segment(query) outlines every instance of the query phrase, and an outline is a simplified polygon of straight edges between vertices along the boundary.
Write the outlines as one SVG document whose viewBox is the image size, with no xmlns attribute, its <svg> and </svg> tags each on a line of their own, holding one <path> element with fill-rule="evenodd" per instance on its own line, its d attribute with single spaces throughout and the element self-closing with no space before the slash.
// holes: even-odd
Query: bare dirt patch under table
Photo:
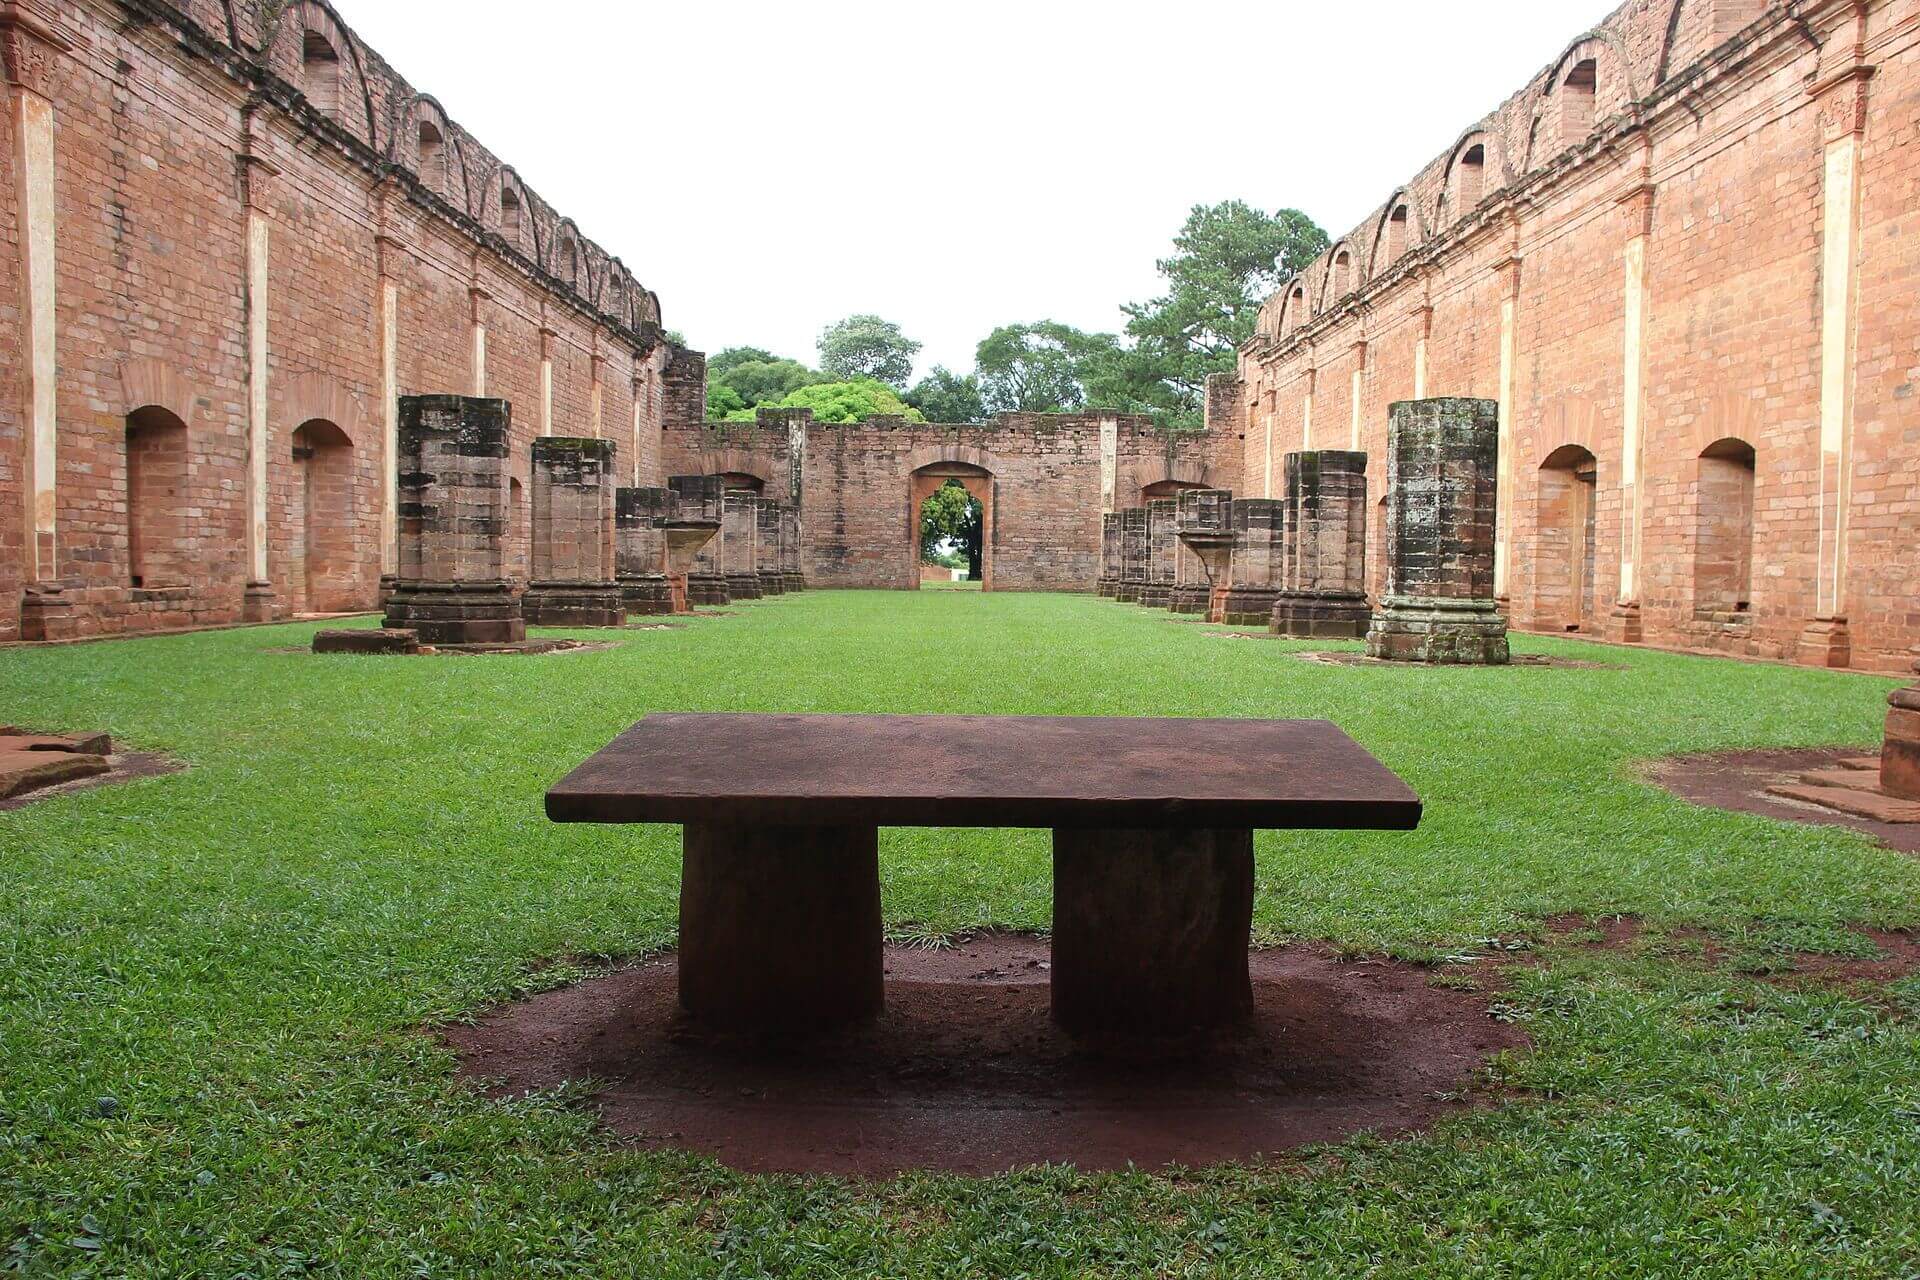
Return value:
<svg viewBox="0 0 1920 1280">
<path fill-rule="evenodd" d="M 473 1025 L 446 1030 L 466 1074 L 505 1096 L 586 1078 L 607 1082 L 593 1099 L 606 1125 L 643 1145 L 704 1151 L 741 1170 L 882 1175 L 928 1167 L 982 1175 L 1052 1160 L 1091 1169 L 1213 1164 L 1342 1138 L 1364 1128 L 1388 1135 L 1417 1129 L 1461 1104 L 1479 1069 L 1494 1053 L 1527 1043 L 1520 1030 L 1489 1018 L 1485 996 L 1430 986 L 1424 969 L 1384 960 L 1342 961 L 1310 946 L 1257 951 L 1250 957 L 1257 1015 L 1250 1029 L 1200 1050 L 1148 1059 L 1081 1051 L 1052 1025 L 1048 1011 L 1049 950 L 1044 940 L 987 934 L 946 950 L 889 947 L 885 1014 L 866 1028 L 817 1039 L 768 1045 L 716 1042 L 688 1026 L 677 1009 L 675 965 L 670 956 L 500 1008 Z"/>
<path fill-rule="evenodd" d="M 1674 756 L 1650 762 L 1641 770 L 1647 779 L 1691 803 L 1790 821 L 1845 826 L 1870 834 L 1891 849 L 1920 854 L 1920 824 L 1887 824 L 1767 793 L 1768 786 L 1792 781 L 1811 771 L 1840 767 L 1841 761 L 1862 755 L 1860 747 L 1801 749 L 1758 749 Z"/>
</svg>

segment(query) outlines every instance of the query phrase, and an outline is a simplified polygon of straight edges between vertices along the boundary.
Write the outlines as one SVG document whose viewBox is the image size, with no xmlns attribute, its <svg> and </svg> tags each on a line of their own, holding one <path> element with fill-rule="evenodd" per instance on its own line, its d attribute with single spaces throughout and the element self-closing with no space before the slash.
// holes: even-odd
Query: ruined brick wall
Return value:
<svg viewBox="0 0 1920 1280">
<path fill-rule="evenodd" d="M 886 417 L 850 425 L 817 424 L 805 410 L 762 411 L 753 423 L 708 423 L 670 418 L 662 439 L 665 464 L 674 474 L 722 474 L 751 480 L 763 496 L 798 498 L 804 571 L 809 583 L 825 587 L 911 588 L 918 583 L 918 512 L 910 499 L 916 476 L 953 475 L 980 484 L 989 493 L 987 567 L 994 589 L 1092 591 L 1098 574 L 1103 513 L 1143 502 L 1146 489 L 1171 483 L 1230 489 L 1238 479 L 1239 440 L 1217 434 L 1166 435 L 1144 417 L 1090 411 L 1071 414 L 1003 414 L 984 424 L 917 424 Z"/>
<path fill-rule="evenodd" d="M 324 6 L 305 0 L 201 0 L 172 7 L 149 0 L 27 0 L 7 17 L 30 55 L 10 60 L 10 98 L 43 112 L 50 129 L 50 200 L 36 208 L 34 160 L 21 168 L 11 108 L 0 130 L 0 358 L 11 393 L 0 398 L 0 640 L 18 636 L 26 587 L 58 583 L 80 634 L 237 621 L 249 581 L 262 583 L 266 614 L 373 606 L 382 570 L 392 571 L 396 396 L 417 393 L 487 394 L 513 402 L 518 574 L 525 576 L 529 442 L 543 432 L 617 439 L 630 480 L 657 481 L 667 355 L 657 298 L 367 47 Z M 43 369 L 26 332 L 34 233 L 49 235 L 54 322 Z M 182 519 L 153 519 L 133 480 L 178 473 L 165 501 Z M 137 587 L 134 556 L 148 556 L 168 582 Z M 54 390 L 49 412 L 36 412 L 27 389 L 37 381 Z M 33 465 L 39 441 L 51 446 L 52 469 Z"/>
<path fill-rule="evenodd" d="M 1637 612 L 1649 641 L 1791 658 L 1820 619 L 1844 616 L 1854 664 L 1894 670 L 1920 635 L 1920 561 L 1910 553 L 1920 501 L 1920 434 L 1912 430 L 1920 252 L 1920 0 L 1764 4 L 1756 0 L 1633 0 L 1559 53 L 1534 80 L 1464 134 L 1263 306 L 1257 335 L 1242 347 L 1237 406 L 1209 407 L 1215 421 L 1239 417 L 1246 497 L 1278 493 L 1279 462 L 1290 449 L 1357 448 L 1369 453 L 1370 545 L 1378 553 L 1388 404 L 1421 397 L 1479 396 L 1502 404 L 1501 594 L 1519 625 L 1617 635 L 1620 615 Z M 1722 535 L 1731 522 L 1750 551 L 1744 611 L 1718 611 Z M 1750 450 L 1751 500 L 1729 504 L 1712 462 Z"/>
</svg>

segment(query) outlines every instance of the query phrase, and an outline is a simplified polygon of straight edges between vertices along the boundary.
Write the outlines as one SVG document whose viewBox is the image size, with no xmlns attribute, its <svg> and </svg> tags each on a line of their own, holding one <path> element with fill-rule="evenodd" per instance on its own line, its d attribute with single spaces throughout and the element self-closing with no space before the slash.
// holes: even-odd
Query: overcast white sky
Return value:
<svg viewBox="0 0 1920 1280">
<path fill-rule="evenodd" d="M 343 19 L 661 297 L 665 323 L 707 352 L 749 343 L 812 363 L 819 330 L 847 314 L 876 311 L 925 344 L 918 365 L 971 369 L 974 344 L 997 324 L 1053 318 L 1086 329 L 1118 330 L 1118 304 L 1157 293 L 1155 266 L 1192 205 L 1235 197 L 1266 208 L 1299 207 L 1337 236 L 1615 6 L 1616 0 L 1392 0 L 1171 4 L 892 0 L 777 4 L 728 0 L 337 0 Z"/>
</svg>

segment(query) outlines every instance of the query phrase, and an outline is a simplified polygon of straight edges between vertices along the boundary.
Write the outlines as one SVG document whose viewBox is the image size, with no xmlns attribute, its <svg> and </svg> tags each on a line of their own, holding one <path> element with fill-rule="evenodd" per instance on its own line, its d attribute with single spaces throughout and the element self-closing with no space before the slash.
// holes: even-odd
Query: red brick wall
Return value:
<svg viewBox="0 0 1920 1280">
<path fill-rule="evenodd" d="M 1103 507 L 1101 420 L 1115 424 L 1113 509 L 1141 503 L 1144 489 L 1170 480 L 1230 489 L 1237 483 L 1239 439 L 1219 432 L 1168 438 L 1144 418 L 1102 413 L 1000 415 L 987 424 L 913 424 L 885 417 L 854 425 L 815 424 L 806 413 L 763 412 L 755 424 L 670 421 L 663 446 L 664 464 L 671 474 L 749 474 L 764 482 L 768 496 L 786 496 L 797 472 L 803 534 L 803 570 L 810 584 L 826 587 L 909 588 L 918 582 L 918 514 L 910 498 L 915 471 L 952 464 L 988 473 L 988 576 L 996 590 L 1093 590 L 1098 571 Z M 792 446 L 797 422 L 804 456 L 796 468 Z"/>
<path fill-rule="evenodd" d="M 199 0 L 172 9 L 144 0 L 28 1 L 49 31 L 45 74 L 28 87 L 51 103 L 55 123 L 57 344 L 57 575 L 76 604 L 82 633 L 236 621 L 247 579 L 248 317 L 246 233 L 250 200 L 269 225 L 267 306 L 267 561 L 275 612 L 373 607 L 382 566 L 386 406 L 382 403 L 382 274 L 397 286 L 396 390 L 401 394 L 474 392 L 473 321 L 486 328 L 485 392 L 514 403 L 511 470 L 527 502 L 528 448 L 538 429 L 542 352 L 553 361 L 553 431 L 614 439 L 621 478 L 657 483 L 666 358 L 658 303 L 614 257 L 588 240 L 317 3 Z M 0 354 L 9 393 L 0 397 L 0 640 L 19 635 L 26 513 L 20 189 L 10 104 L 0 121 Z M 172 498 L 184 586 L 136 594 L 130 561 L 127 415 L 151 405 L 185 424 L 185 474 Z M 340 54 L 331 90 L 315 82 L 301 54 L 311 30 Z M 441 133 L 444 170 L 422 174 L 417 149 L 422 123 Z M 520 199 L 518 228 L 505 219 L 503 189 Z M 521 510 L 516 558 L 524 575 L 526 512 Z M 242 114 L 253 89 L 265 98 L 248 123 Z M 308 436 L 328 442 L 307 459 Z M 635 395 L 643 408 L 636 448 Z"/>
<path fill-rule="evenodd" d="M 1517 625 L 1597 631 L 1618 600 L 1628 509 L 1623 488 L 1628 241 L 1645 232 L 1641 606 L 1648 641 L 1789 657 L 1818 610 L 1822 315 L 1823 158 L 1833 84 L 1859 53 L 1871 71 L 1860 143 L 1851 482 L 1843 598 L 1855 664 L 1900 670 L 1920 633 L 1920 430 L 1914 429 L 1920 343 L 1920 213 L 1920 0 L 1786 6 L 1750 0 L 1633 0 L 1568 48 L 1536 79 L 1478 123 L 1263 307 L 1258 335 L 1242 348 L 1239 403 L 1212 412 L 1243 421 L 1247 496 L 1262 494 L 1270 423 L 1275 477 L 1284 452 L 1303 447 L 1303 396 L 1313 388 L 1312 446 L 1349 447 L 1352 373 L 1364 343 L 1360 444 L 1370 454 L 1369 485 L 1380 493 L 1388 404 L 1413 395 L 1416 342 L 1428 332 L 1426 395 L 1500 397 L 1502 299 L 1513 298 L 1507 603 Z M 1751 615 L 1730 628 L 1696 600 L 1696 546 L 1702 522 L 1702 454 L 1727 437 L 1754 448 Z M 1593 456 L 1592 597 L 1585 613 L 1570 612 L 1564 462 L 1570 448 Z M 1590 58 L 1598 70 L 1591 130 L 1563 137 L 1566 75 Z M 1458 193 L 1462 156 L 1475 145 L 1485 152 L 1481 203 L 1465 209 Z M 1393 257 L 1391 215 L 1404 205 L 1406 247 Z M 1337 296 L 1332 262 L 1344 248 L 1355 265 Z"/>
</svg>

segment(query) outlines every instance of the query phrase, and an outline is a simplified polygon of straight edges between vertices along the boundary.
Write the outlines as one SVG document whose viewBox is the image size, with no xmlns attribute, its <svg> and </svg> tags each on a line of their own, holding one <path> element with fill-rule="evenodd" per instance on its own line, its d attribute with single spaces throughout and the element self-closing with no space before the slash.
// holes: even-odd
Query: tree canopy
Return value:
<svg viewBox="0 0 1920 1280">
<path fill-rule="evenodd" d="M 1005 325 L 993 330 L 976 348 L 977 375 L 985 406 L 990 411 L 1052 412 L 1076 410 L 1087 401 L 1087 390 L 1081 379 L 1082 369 L 1095 354 L 1112 346 L 1112 335 L 1090 335 L 1052 320 L 1034 323 Z"/>
<path fill-rule="evenodd" d="M 1175 253 L 1155 264 L 1168 283 L 1168 292 L 1145 302 L 1124 305 L 1130 345 L 1102 355 L 1086 373 L 1089 388 L 1105 407 L 1151 410 L 1174 425 L 1197 426 L 1202 418 L 1205 381 L 1211 372 L 1234 372 L 1237 347 L 1252 335 L 1261 301 L 1329 247 L 1328 235 L 1299 210 L 1284 209 L 1270 215 L 1236 199 L 1215 204 L 1194 206 L 1174 242 Z"/>
<path fill-rule="evenodd" d="M 981 420 L 987 415 L 979 378 L 975 374 L 959 375 L 942 366 L 937 365 L 904 395 L 905 402 L 920 411 L 927 421 L 938 423 L 967 423 Z"/>
<path fill-rule="evenodd" d="M 798 388 L 776 402 L 733 410 L 724 415 L 725 421 L 753 421 L 758 408 L 804 408 L 812 410 L 816 421 L 827 423 L 856 423 L 875 416 L 894 415 L 915 422 L 925 421 L 921 413 L 904 402 L 892 387 L 872 378 L 846 381 L 818 382 Z"/>
<path fill-rule="evenodd" d="M 870 313 L 848 317 L 824 330 L 817 342 L 821 370 L 839 380 L 875 379 L 896 388 L 903 388 L 911 377 L 914 358 L 923 344 L 906 337 L 898 325 Z"/>
</svg>

